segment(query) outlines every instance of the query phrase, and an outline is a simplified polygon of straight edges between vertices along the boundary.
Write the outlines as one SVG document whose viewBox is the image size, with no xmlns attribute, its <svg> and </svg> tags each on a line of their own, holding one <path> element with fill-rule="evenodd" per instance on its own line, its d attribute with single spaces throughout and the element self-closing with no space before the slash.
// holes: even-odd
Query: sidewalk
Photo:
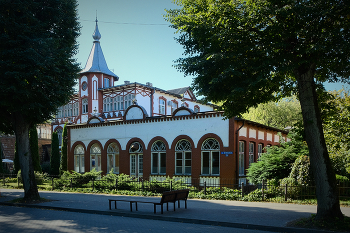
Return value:
<svg viewBox="0 0 350 233">
<path fill-rule="evenodd" d="M 129 202 L 118 202 L 118 209 L 109 210 L 108 199 L 118 197 L 118 199 L 135 200 L 159 201 L 159 198 L 154 197 L 123 196 L 100 194 L 88 194 L 57 192 L 40 191 L 40 196 L 54 201 L 37 204 L 15 204 L 16 206 L 56 210 L 63 210 L 73 212 L 120 216 L 147 219 L 200 224 L 238 228 L 259 230 L 275 232 L 316 232 L 310 230 L 284 227 L 289 222 L 304 217 L 308 217 L 312 214 L 316 213 L 316 206 L 272 203 L 229 201 L 188 199 L 187 204 L 188 208 L 184 210 L 184 204 L 182 201 L 179 210 L 176 203 L 176 211 L 173 211 L 173 205 L 169 204 L 169 211 L 166 211 L 166 206 L 164 206 L 164 214 L 160 214 L 159 206 L 155 215 L 153 212 L 153 205 L 140 203 L 138 205 L 138 211 L 130 212 Z M 0 205 L 14 205 L 7 202 L 13 199 L 23 197 L 23 190 L 9 189 L 0 189 L 1 193 L 0 201 Z M 350 216 L 350 207 L 341 207 L 342 211 L 346 216 Z"/>
</svg>

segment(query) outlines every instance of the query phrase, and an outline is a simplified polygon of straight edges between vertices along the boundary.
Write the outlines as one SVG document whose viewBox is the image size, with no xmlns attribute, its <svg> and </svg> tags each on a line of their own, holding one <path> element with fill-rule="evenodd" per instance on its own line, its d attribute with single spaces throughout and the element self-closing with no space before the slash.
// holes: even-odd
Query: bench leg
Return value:
<svg viewBox="0 0 350 233">
<path fill-rule="evenodd" d="M 135 201 L 135 206 L 137 212 L 138 210 L 137 201 L 136 203 Z"/>
<path fill-rule="evenodd" d="M 132 213 L 132 201 L 130 201 L 130 210 Z"/>
<path fill-rule="evenodd" d="M 168 201 L 167 203 L 167 212 L 168 210 Z"/>
<path fill-rule="evenodd" d="M 180 200 L 178 200 L 178 208 L 180 208 Z"/>
<path fill-rule="evenodd" d="M 174 210 L 175 212 L 175 207 L 176 201 L 174 201 Z"/>
<path fill-rule="evenodd" d="M 161 214 L 163 214 L 163 202 L 161 205 Z"/>
</svg>

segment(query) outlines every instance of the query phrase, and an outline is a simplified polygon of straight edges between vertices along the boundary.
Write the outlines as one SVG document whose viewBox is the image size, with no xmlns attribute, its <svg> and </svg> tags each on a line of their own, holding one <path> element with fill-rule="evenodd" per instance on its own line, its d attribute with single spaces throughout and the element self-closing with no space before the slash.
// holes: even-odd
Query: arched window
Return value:
<svg viewBox="0 0 350 233">
<path fill-rule="evenodd" d="M 143 173 L 143 149 L 142 145 L 138 142 L 133 142 L 130 147 L 129 149 L 130 157 L 130 175 L 136 177 L 142 177 Z"/>
<path fill-rule="evenodd" d="M 151 161 L 152 164 L 151 171 L 152 174 L 165 174 L 166 172 L 166 147 L 163 141 L 158 140 L 152 144 L 151 150 L 152 154 Z"/>
<path fill-rule="evenodd" d="M 84 159 L 84 150 L 83 146 L 79 145 L 77 145 L 74 149 L 74 171 L 81 173 L 85 172 Z"/>
<path fill-rule="evenodd" d="M 178 141 L 175 147 L 175 174 L 178 175 L 191 175 L 191 156 L 192 150 L 190 142 L 187 140 L 183 139 Z"/>
<path fill-rule="evenodd" d="M 93 144 L 90 149 L 90 164 L 91 170 L 96 169 L 96 171 L 101 171 L 101 149 L 99 145 L 97 144 Z"/>
<path fill-rule="evenodd" d="M 82 114 L 87 114 L 88 112 L 88 99 L 86 98 L 82 100 Z"/>
<path fill-rule="evenodd" d="M 107 171 L 110 172 L 113 168 L 113 172 L 117 174 L 119 174 L 119 149 L 116 143 L 110 143 L 107 149 Z"/>
<path fill-rule="evenodd" d="M 202 175 L 219 175 L 220 167 L 219 168 L 220 162 L 220 147 L 219 143 L 216 139 L 212 138 L 209 138 L 204 141 L 201 148 L 202 152 Z"/>
</svg>

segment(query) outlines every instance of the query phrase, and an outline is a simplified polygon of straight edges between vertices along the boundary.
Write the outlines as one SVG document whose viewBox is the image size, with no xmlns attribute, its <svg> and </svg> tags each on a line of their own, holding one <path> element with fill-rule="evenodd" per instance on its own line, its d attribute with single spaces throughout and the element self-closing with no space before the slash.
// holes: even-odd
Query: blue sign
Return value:
<svg viewBox="0 0 350 233">
<path fill-rule="evenodd" d="M 226 156 L 227 158 L 228 156 L 229 155 L 234 153 L 232 151 L 229 151 L 225 152 L 221 152 L 221 154 Z"/>
</svg>

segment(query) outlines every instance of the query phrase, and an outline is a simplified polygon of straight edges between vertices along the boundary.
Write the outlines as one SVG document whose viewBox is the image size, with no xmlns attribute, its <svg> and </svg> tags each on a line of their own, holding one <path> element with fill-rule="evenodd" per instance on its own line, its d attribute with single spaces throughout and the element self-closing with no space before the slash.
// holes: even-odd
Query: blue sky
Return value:
<svg viewBox="0 0 350 233">
<path fill-rule="evenodd" d="M 85 67 L 86 62 L 92 47 L 93 41 L 92 36 L 95 27 L 96 11 L 97 13 L 99 30 L 102 36 L 100 40 L 101 46 L 108 66 L 114 73 L 120 77 L 119 81 L 115 84 L 121 84 L 125 81 L 144 83 L 151 82 L 156 87 L 166 90 L 189 86 L 192 84 L 192 77 L 185 77 L 184 74 L 176 70 L 173 66 L 175 60 L 182 56 L 183 50 L 182 46 L 173 39 L 178 36 L 173 28 L 168 27 L 170 24 L 164 19 L 165 9 L 177 8 L 170 0 L 78 0 L 78 12 L 80 19 L 81 27 L 81 34 L 78 39 L 79 47 L 79 51 L 76 57 L 82 68 Z M 343 84 L 339 83 L 326 85 L 327 90 L 341 89 Z"/>
</svg>

